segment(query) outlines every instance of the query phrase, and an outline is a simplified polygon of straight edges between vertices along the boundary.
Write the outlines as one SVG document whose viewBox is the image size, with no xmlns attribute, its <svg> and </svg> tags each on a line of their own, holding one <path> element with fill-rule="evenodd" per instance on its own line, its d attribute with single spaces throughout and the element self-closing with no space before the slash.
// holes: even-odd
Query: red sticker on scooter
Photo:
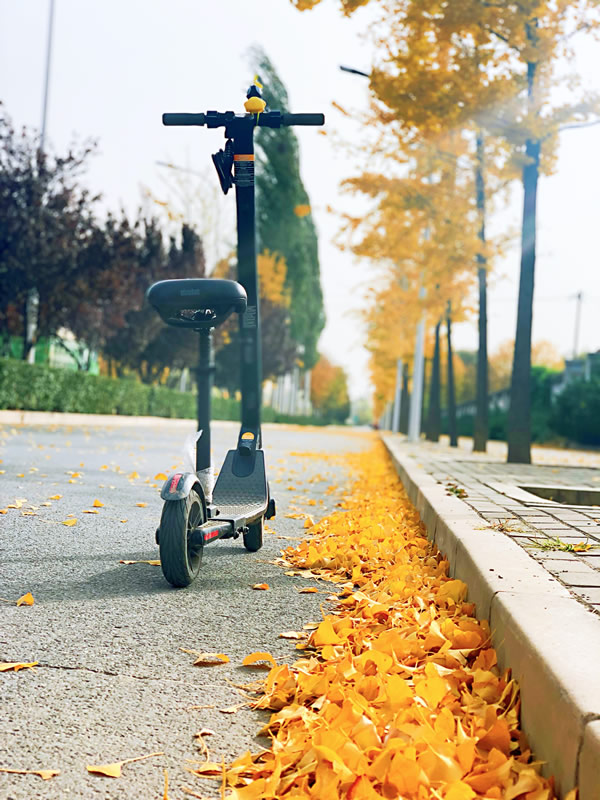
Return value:
<svg viewBox="0 0 600 800">
<path fill-rule="evenodd" d="M 177 489 L 177 485 L 179 481 L 182 476 L 182 474 L 176 474 L 173 478 L 169 487 L 169 493 L 175 492 Z"/>
</svg>

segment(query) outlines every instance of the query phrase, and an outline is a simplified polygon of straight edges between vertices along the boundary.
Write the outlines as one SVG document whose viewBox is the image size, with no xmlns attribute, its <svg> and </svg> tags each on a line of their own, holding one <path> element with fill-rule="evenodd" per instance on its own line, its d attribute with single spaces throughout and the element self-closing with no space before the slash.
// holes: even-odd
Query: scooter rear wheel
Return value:
<svg viewBox="0 0 600 800">
<path fill-rule="evenodd" d="M 263 540 L 264 518 L 261 517 L 258 521 L 248 525 L 247 532 L 243 534 L 243 542 L 246 549 L 250 552 L 255 552 L 262 548 Z"/>
<path fill-rule="evenodd" d="M 164 576 L 169 583 L 175 587 L 184 587 L 189 585 L 198 574 L 202 559 L 202 546 L 191 546 L 191 533 L 205 521 L 202 501 L 196 491 L 192 490 L 185 499 L 166 501 L 162 512 L 159 531 L 159 545 L 161 566 Z"/>
</svg>

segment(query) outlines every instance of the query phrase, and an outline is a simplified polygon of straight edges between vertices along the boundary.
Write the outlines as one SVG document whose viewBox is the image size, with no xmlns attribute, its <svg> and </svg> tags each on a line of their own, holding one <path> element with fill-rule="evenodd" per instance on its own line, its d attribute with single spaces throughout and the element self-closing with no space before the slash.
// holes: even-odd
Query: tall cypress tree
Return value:
<svg viewBox="0 0 600 800">
<path fill-rule="evenodd" d="M 304 348 L 303 361 L 306 368 L 312 368 L 318 359 L 317 343 L 325 322 L 316 230 L 310 212 L 310 201 L 300 176 L 298 140 L 292 127 L 273 129 L 261 126 L 255 136 L 257 165 L 256 188 L 258 252 L 266 249 L 284 256 L 287 266 L 286 283 L 291 295 L 290 313 L 292 338 Z M 270 110 L 290 111 L 287 90 L 269 59 L 262 49 L 253 49 L 252 54 L 253 66 L 263 87 L 262 93 Z"/>
</svg>

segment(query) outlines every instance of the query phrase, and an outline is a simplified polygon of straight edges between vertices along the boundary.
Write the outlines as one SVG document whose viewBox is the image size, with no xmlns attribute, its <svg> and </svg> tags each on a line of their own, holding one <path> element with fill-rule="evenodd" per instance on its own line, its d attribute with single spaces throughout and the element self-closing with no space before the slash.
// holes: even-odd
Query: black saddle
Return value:
<svg viewBox="0 0 600 800">
<path fill-rule="evenodd" d="M 160 281 L 151 286 L 147 291 L 146 296 L 149 303 L 159 314 L 164 321 L 170 325 L 198 330 L 213 328 L 225 321 L 233 313 L 244 313 L 247 306 L 247 297 L 245 289 L 236 281 L 221 279 L 192 278 Z"/>
</svg>

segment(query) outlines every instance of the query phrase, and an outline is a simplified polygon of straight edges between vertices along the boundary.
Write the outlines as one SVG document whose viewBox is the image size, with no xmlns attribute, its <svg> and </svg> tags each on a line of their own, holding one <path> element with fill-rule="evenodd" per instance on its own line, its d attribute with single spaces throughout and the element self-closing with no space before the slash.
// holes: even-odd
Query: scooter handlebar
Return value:
<svg viewBox="0 0 600 800">
<path fill-rule="evenodd" d="M 162 118 L 164 126 L 192 126 L 225 127 L 236 119 L 236 115 L 232 112 L 213 112 L 203 113 L 163 113 Z M 258 127 L 305 126 L 319 126 L 324 124 L 324 115 L 320 113 L 282 113 L 278 111 L 266 112 L 258 116 L 257 123 Z"/>
<path fill-rule="evenodd" d="M 298 125 L 303 126 L 319 126 L 324 124 L 324 114 L 320 113 L 283 113 L 281 119 L 281 124 L 287 126 L 294 126 Z"/>
<path fill-rule="evenodd" d="M 164 113 L 162 116 L 163 125 L 168 126 L 200 126 L 205 125 L 206 117 L 204 113 Z"/>
</svg>

